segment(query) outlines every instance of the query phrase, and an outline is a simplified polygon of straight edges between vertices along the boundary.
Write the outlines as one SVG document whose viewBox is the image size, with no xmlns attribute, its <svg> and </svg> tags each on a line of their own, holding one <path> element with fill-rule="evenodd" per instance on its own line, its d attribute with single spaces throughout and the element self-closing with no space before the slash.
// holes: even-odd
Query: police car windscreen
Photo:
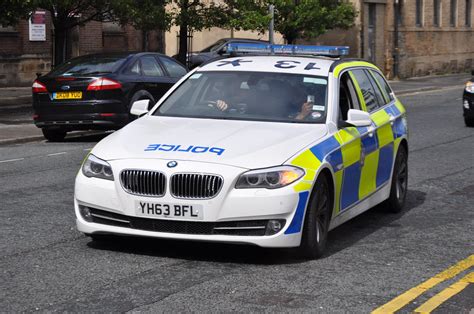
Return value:
<svg viewBox="0 0 474 314">
<path fill-rule="evenodd" d="M 324 123 L 326 114 L 327 78 L 297 74 L 261 72 L 225 72 L 217 71 L 215 72 L 196 72 L 171 94 L 154 113 L 154 115 L 165 116 L 204 118 L 246 120 L 285 122 Z"/>
</svg>

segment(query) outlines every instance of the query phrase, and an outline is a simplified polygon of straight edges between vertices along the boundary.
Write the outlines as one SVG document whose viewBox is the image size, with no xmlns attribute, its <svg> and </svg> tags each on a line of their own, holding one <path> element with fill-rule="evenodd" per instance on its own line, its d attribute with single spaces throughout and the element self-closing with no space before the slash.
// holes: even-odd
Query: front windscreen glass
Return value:
<svg viewBox="0 0 474 314">
<path fill-rule="evenodd" d="M 93 57 L 89 56 L 87 57 L 81 57 L 70 60 L 62 64 L 52 71 L 50 72 L 49 76 L 71 76 L 75 77 L 80 76 L 101 74 L 112 73 L 118 69 L 122 65 L 126 58 L 125 56 L 112 56 L 108 57 L 102 56 L 97 56 Z"/>
<path fill-rule="evenodd" d="M 166 116 L 223 119 L 247 120 L 287 122 L 324 123 L 326 115 L 327 78 L 307 75 L 279 73 L 257 72 L 237 72 L 197 72 L 192 75 L 167 98 L 153 114 L 159 116 Z"/>
</svg>

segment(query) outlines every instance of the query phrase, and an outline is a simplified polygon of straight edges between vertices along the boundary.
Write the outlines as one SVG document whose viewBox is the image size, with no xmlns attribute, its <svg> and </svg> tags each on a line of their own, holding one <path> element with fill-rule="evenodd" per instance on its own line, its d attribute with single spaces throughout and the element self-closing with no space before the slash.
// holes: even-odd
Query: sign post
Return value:
<svg viewBox="0 0 474 314">
<path fill-rule="evenodd" d="M 29 40 L 32 41 L 46 41 L 46 12 L 44 11 L 34 11 L 31 16 L 29 20 Z"/>
</svg>

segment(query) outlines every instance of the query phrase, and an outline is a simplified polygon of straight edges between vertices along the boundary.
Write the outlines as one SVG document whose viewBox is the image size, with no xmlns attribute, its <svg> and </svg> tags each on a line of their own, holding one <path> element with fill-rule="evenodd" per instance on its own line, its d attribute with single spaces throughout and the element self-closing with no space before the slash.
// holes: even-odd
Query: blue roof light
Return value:
<svg viewBox="0 0 474 314">
<path fill-rule="evenodd" d="M 229 43 L 227 47 L 227 52 L 232 53 L 260 53 L 264 54 L 287 55 L 312 55 L 335 56 L 341 56 L 349 54 L 349 46 L 322 46 L 300 45 L 277 45 L 254 43 Z"/>
</svg>

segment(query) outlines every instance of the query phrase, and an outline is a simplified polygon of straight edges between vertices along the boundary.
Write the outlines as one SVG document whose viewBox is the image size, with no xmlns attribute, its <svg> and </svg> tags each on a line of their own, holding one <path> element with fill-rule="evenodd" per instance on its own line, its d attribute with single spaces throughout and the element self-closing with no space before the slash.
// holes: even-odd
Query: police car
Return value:
<svg viewBox="0 0 474 314">
<path fill-rule="evenodd" d="M 392 211 L 397 212 L 403 208 L 407 191 L 407 166 L 408 148 L 406 111 L 389 86 L 378 68 L 367 62 L 330 56 L 348 54 L 348 47 L 301 46 L 254 44 L 235 44 L 227 48 L 234 56 L 206 64 L 190 73 L 173 86 L 148 113 L 148 100 L 134 102 L 131 112 L 140 118 L 99 142 L 86 158 L 77 176 L 75 186 L 75 208 L 78 230 L 97 240 L 108 234 L 130 235 L 173 239 L 252 244 L 263 247 L 293 247 L 298 254 L 307 258 L 321 257 L 326 246 L 328 231 L 382 202 Z"/>
</svg>

